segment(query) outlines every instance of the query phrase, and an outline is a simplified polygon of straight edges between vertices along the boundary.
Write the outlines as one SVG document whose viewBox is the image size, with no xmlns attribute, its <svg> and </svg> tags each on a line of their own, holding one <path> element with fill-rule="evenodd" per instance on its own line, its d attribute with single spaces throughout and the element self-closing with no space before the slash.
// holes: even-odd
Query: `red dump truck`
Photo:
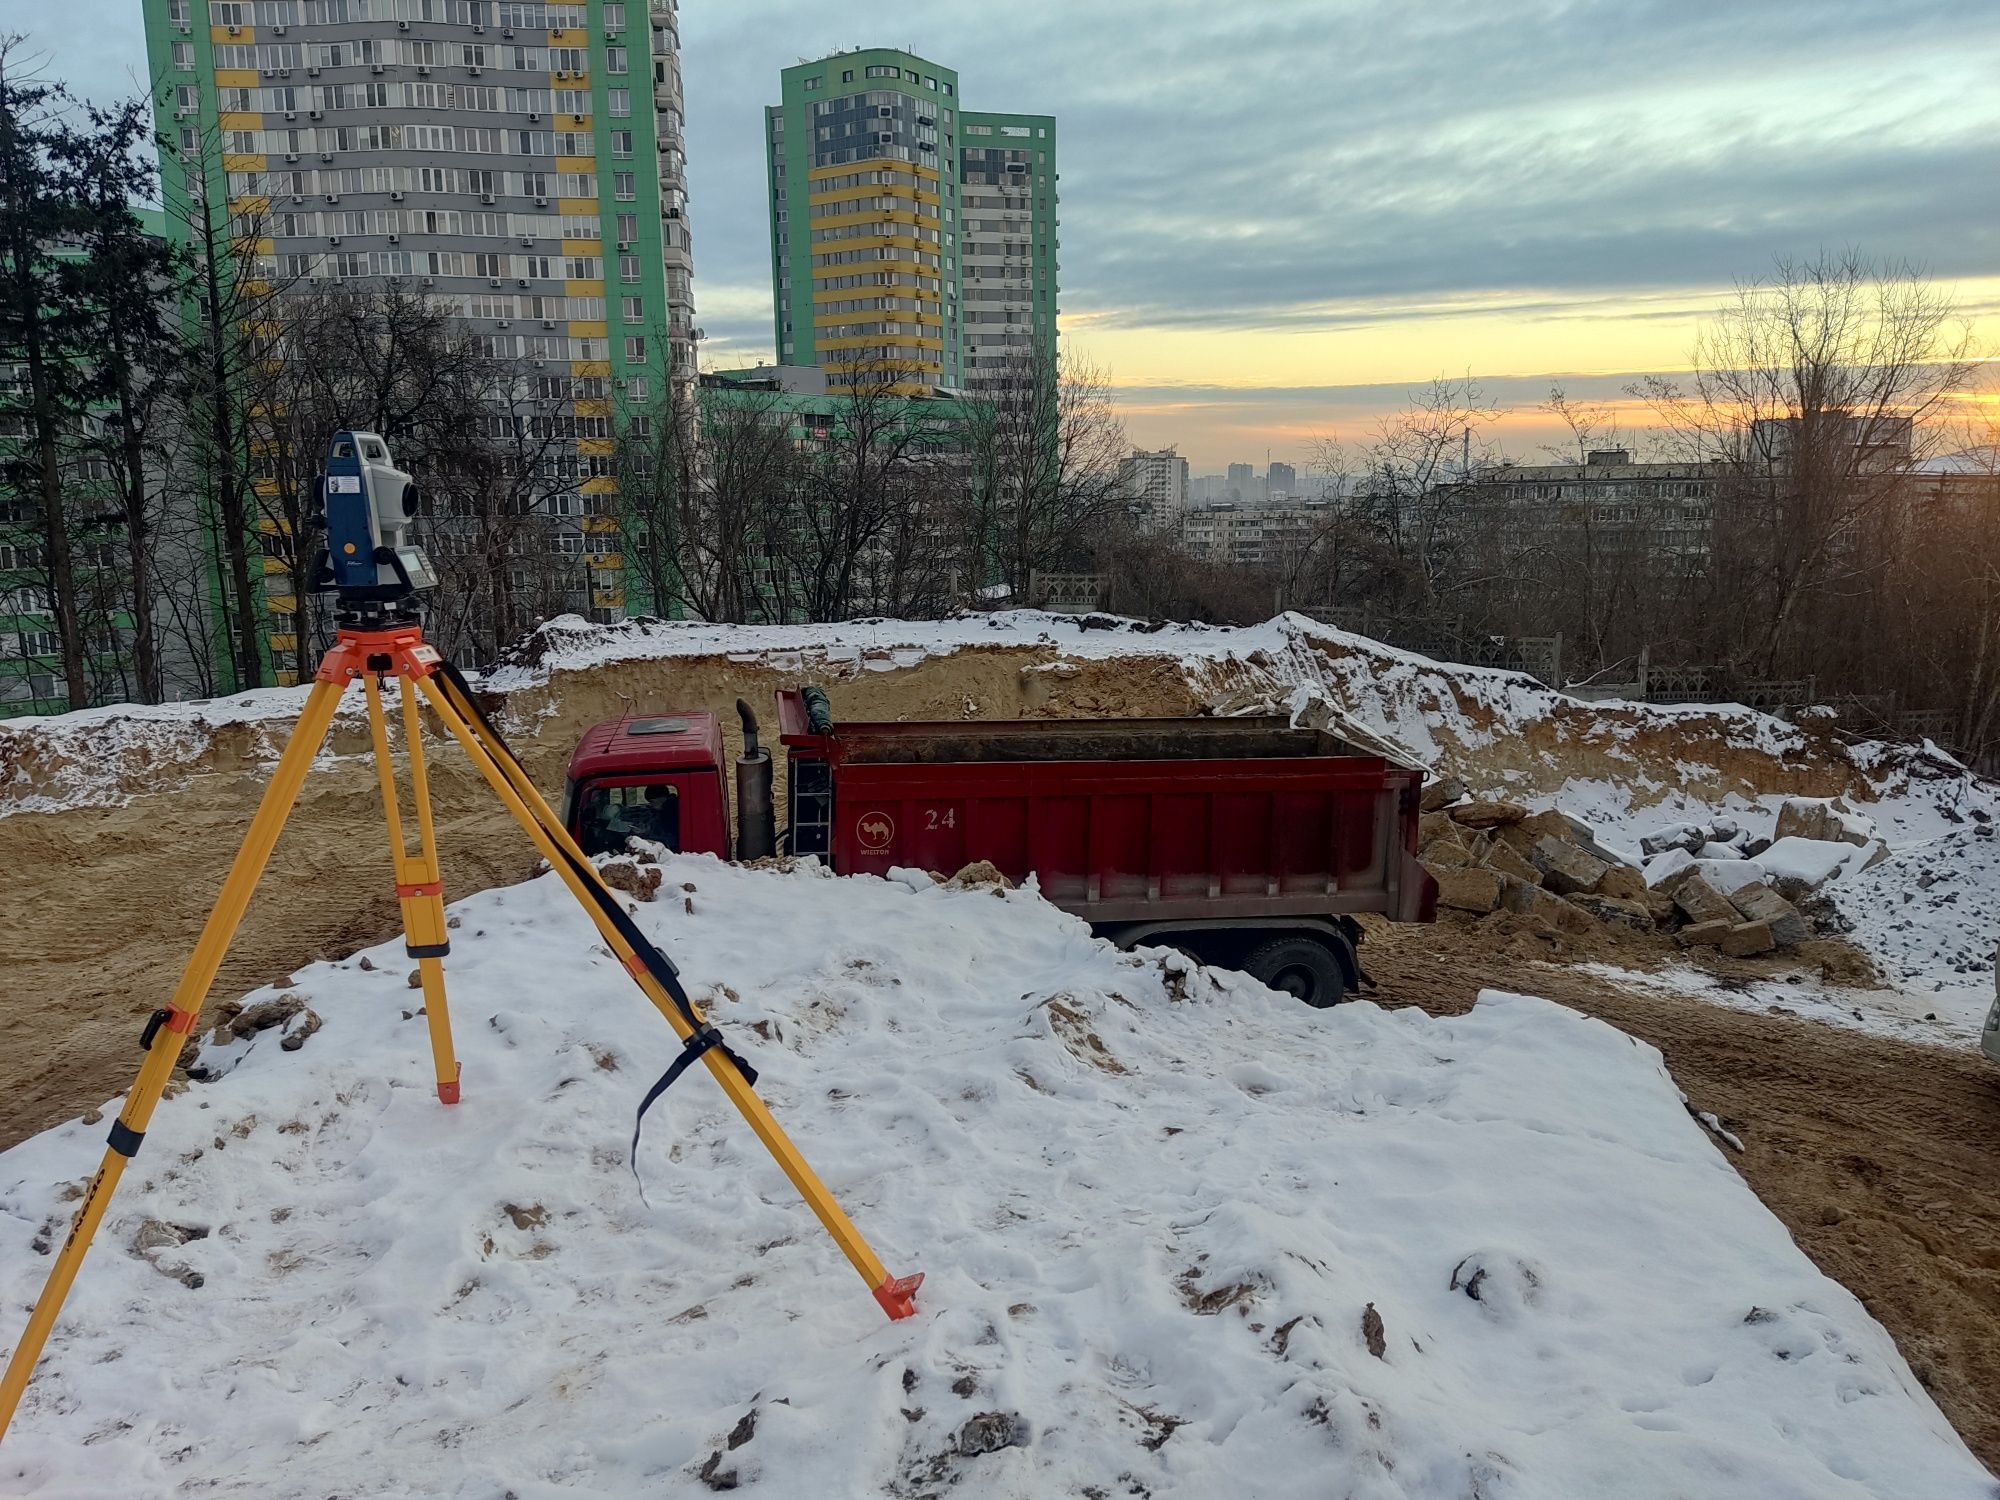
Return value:
<svg viewBox="0 0 2000 1500">
<path fill-rule="evenodd" d="M 710 713 L 628 715 L 591 728 L 569 764 L 564 819 L 587 853 L 620 851 L 635 834 L 679 850 L 746 859 L 777 851 L 821 856 L 837 873 L 886 875 L 897 866 L 951 872 L 983 859 L 1016 882 L 1034 874 L 1042 894 L 1121 946 L 1177 946 L 1205 962 L 1236 967 L 1317 1007 L 1334 1004 L 1360 984 L 1357 913 L 1375 912 L 1400 921 L 1432 921 L 1437 887 L 1415 858 L 1422 772 L 1281 717 L 835 724 L 824 692 L 810 687 L 778 694 L 779 735 L 787 756 L 785 830 L 776 830 L 772 761 L 749 707 L 739 700 L 746 749 L 736 762 L 736 818 L 732 837 L 720 726 Z"/>
</svg>

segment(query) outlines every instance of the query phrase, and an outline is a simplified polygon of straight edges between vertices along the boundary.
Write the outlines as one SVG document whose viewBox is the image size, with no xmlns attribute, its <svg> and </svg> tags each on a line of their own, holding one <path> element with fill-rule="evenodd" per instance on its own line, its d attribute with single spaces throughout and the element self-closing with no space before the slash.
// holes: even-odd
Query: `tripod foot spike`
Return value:
<svg viewBox="0 0 2000 1500">
<path fill-rule="evenodd" d="M 448 1082 L 440 1082 L 436 1085 L 439 1101 L 445 1105 L 457 1105 L 460 1101 L 460 1087 L 463 1066 L 461 1061 L 453 1079 Z"/>
<path fill-rule="evenodd" d="M 905 1276 L 887 1278 L 872 1290 L 874 1297 L 891 1320 L 900 1320 L 914 1315 L 917 1310 L 914 1296 L 924 1280 L 924 1273 L 917 1272 Z"/>
</svg>

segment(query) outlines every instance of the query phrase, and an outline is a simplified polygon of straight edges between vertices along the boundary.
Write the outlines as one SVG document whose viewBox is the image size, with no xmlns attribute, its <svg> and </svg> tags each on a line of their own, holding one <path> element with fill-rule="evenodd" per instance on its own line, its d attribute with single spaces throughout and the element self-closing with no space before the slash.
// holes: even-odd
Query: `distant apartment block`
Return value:
<svg viewBox="0 0 2000 1500">
<path fill-rule="evenodd" d="M 1715 502 L 1728 466 L 1719 463 L 1635 462 L 1627 449 L 1588 451 L 1583 464 L 1503 465 L 1480 472 L 1469 481 L 1451 486 L 1465 510 L 1505 524 L 1488 531 L 1505 537 L 1514 549 L 1587 534 L 1602 553 L 1625 551 L 1676 560 L 1688 572 L 1705 566 L 1712 548 Z"/>
<path fill-rule="evenodd" d="M 1141 533 L 1175 535 L 1188 502 L 1188 461 L 1171 447 L 1157 451 L 1136 450 L 1122 462 L 1121 476 L 1135 524 Z"/>
<path fill-rule="evenodd" d="M 1182 548 L 1191 555 L 1217 565 L 1252 567 L 1276 567 L 1300 556 L 1317 535 L 1328 517 L 1327 501 L 1299 502 L 1283 504 L 1221 502 L 1188 511 L 1180 517 L 1179 536 Z"/>
<path fill-rule="evenodd" d="M 896 49 L 862 49 L 786 68 L 781 77 L 781 103 L 765 110 L 765 143 L 770 200 L 775 343 L 781 365 L 827 365 L 838 374 L 841 365 L 892 365 L 904 373 L 906 391 L 938 386 L 974 390 L 993 383 L 1017 357 L 1055 349 L 1058 307 L 1056 126 L 1052 116 L 967 112 L 956 71 Z"/>
</svg>

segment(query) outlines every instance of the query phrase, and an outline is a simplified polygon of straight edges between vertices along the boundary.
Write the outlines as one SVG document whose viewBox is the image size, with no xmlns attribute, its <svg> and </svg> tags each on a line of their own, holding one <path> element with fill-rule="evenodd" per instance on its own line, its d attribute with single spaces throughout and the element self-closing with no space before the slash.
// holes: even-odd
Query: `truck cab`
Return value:
<svg viewBox="0 0 2000 1500">
<path fill-rule="evenodd" d="M 592 727 L 574 750 L 566 776 L 563 821 L 587 855 L 624 852 L 627 838 L 637 836 L 676 851 L 732 857 L 732 838 L 728 819 L 722 736 L 716 716 L 699 710 L 669 714 L 628 714 Z"/>
</svg>

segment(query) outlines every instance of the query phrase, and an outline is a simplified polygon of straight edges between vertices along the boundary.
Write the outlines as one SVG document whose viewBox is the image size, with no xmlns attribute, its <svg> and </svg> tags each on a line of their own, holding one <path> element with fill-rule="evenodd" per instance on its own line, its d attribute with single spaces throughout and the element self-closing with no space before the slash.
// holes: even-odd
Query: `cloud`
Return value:
<svg viewBox="0 0 2000 1500">
<path fill-rule="evenodd" d="M 1114 335 L 1122 380 L 1149 383 L 1146 337 L 1211 339 L 1219 352 L 1246 336 L 1327 335 L 1328 381 L 1364 385 L 1391 372 L 1337 361 L 1383 359 L 1380 333 L 1406 327 L 1426 350 L 1469 318 L 1512 320 L 1531 350 L 1517 363 L 1470 351 L 1456 363 L 1606 367 L 1661 358 L 1658 346 L 1605 352 L 1648 319 L 1677 328 L 1779 256 L 1847 245 L 1920 263 L 1945 280 L 1991 278 L 1999 267 L 2000 5 L 1944 0 L 1471 0 L 1421 7 L 1398 0 L 1276 0 L 1232 7 L 1201 0 L 1014 0 L 1006 6 L 939 5 L 896 15 L 816 0 L 691 0 L 681 8 L 698 308 L 714 354 L 734 359 L 769 352 L 768 231 L 762 120 L 786 64 L 856 45 L 903 45 L 958 70 L 965 104 L 1049 112 L 1059 119 L 1064 323 L 1087 342 Z M 120 92 L 145 70 L 137 0 L 67 0 L 57 20 L 31 22 L 57 71 L 88 93 Z"/>
</svg>

